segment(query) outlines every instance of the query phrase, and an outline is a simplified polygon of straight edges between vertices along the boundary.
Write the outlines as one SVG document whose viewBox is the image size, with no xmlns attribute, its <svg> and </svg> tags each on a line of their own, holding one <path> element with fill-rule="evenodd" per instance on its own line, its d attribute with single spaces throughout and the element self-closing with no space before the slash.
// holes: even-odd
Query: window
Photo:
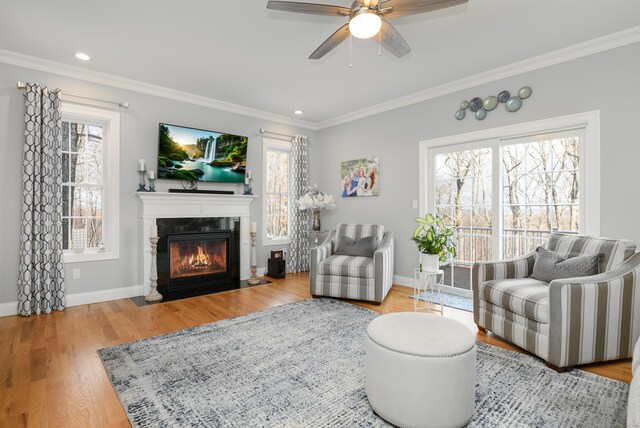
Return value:
<svg viewBox="0 0 640 428">
<path fill-rule="evenodd" d="M 62 141 L 63 241 L 66 262 L 74 262 L 118 258 L 118 186 L 119 114 L 88 107 L 62 104 Z"/>
<path fill-rule="evenodd" d="M 473 262 L 518 257 L 545 243 L 552 232 L 599 234 L 599 179 L 597 121 L 597 112 L 530 124 L 519 125 L 429 141 L 421 143 L 421 160 L 428 168 L 421 168 L 424 200 L 421 206 L 424 212 L 434 212 L 454 228 L 458 255 L 444 264 L 445 284 L 464 290 L 471 290 Z M 548 133 L 546 129 L 560 129 Z"/>
<path fill-rule="evenodd" d="M 290 143 L 264 139 L 264 181 L 265 185 L 264 196 L 265 241 L 264 245 L 277 245 L 289 243 L 289 217 L 291 206 L 289 195 L 290 170 L 289 166 L 290 154 Z"/>
</svg>

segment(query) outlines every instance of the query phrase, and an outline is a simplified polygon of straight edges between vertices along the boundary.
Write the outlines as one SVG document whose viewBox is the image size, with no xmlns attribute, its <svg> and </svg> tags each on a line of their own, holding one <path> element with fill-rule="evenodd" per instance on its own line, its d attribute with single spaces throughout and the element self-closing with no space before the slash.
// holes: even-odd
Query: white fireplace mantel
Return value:
<svg viewBox="0 0 640 428">
<path fill-rule="evenodd" d="M 158 218 L 192 218 L 215 217 L 240 217 L 240 275 L 242 280 L 250 277 L 250 236 L 249 232 L 250 212 L 250 205 L 257 196 L 253 195 L 196 194 L 190 193 L 146 192 L 137 192 L 142 205 L 143 257 L 144 296 L 149 293 L 149 280 L 151 265 L 151 251 L 149 239 L 152 225 L 155 225 Z"/>
</svg>

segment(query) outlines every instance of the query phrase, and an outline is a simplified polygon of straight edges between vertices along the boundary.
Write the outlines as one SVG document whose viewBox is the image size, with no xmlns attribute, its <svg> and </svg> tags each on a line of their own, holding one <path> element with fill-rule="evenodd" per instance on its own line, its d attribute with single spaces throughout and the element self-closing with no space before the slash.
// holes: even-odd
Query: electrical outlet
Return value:
<svg viewBox="0 0 640 428">
<path fill-rule="evenodd" d="M 418 207 L 418 200 L 414 200 L 413 199 L 412 204 L 413 209 L 417 209 Z"/>
<path fill-rule="evenodd" d="M 78 268 L 74 268 L 72 272 L 72 276 L 74 280 L 82 278 L 81 277 L 81 270 Z"/>
</svg>

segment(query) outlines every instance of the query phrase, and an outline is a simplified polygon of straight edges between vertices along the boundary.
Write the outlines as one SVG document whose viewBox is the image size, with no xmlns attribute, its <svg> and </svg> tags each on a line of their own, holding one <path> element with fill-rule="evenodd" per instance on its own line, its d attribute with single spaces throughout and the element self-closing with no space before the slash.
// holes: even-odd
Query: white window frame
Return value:
<svg viewBox="0 0 640 428">
<path fill-rule="evenodd" d="M 120 113 L 76 104 L 62 103 L 61 108 L 62 120 L 68 122 L 77 121 L 81 123 L 89 123 L 102 126 L 103 132 L 102 146 L 103 160 L 102 170 L 103 180 L 103 211 L 102 224 L 105 249 L 102 251 L 92 248 L 85 249 L 82 253 L 77 253 L 70 249 L 64 251 L 64 263 L 72 263 L 118 259 L 119 255 L 119 173 L 120 125 Z"/>
<path fill-rule="evenodd" d="M 583 113 L 512 125 L 490 129 L 421 141 L 419 143 L 419 210 L 421 216 L 434 211 L 435 196 L 433 187 L 433 172 L 435 168 L 434 153 L 450 150 L 466 150 L 481 147 L 490 147 L 494 150 L 501 150 L 502 146 L 511 142 L 516 143 L 518 139 L 525 138 L 529 139 L 538 135 L 579 129 L 583 133 L 585 140 L 580 142 L 580 174 L 581 180 L 579 217 L 580 215 L 580 234 L 599 236 L 600 232 L 600 149 L 599 110 Z M 495 164 L 492 175 L 492 194 L 499 199 L 499 203 L 502 208 L 501 169 Z M 495 216 L 502 216 L 502 211 L 498 210 L 494 215 L 493 227 L 495 233 L 501 226 L 503 218 Z M 500 254 L 501 239 L 494 239 L 493 255 Z"/>
<path fill-rule="evenodd" d="M 263 184 L 262 188 L 263 200 L 262 209 L 263 207 L 262 225 L 263 246 L 287 245 L 291 243 L 291 240 L 289 236 L 285 237 L 271 238 L 267 236 L 267 185 L 267 154 L 269 150 L 286 151 L 289 155 L 289 161 L 291 161 L 291 142 L 273 139 L 263 138 Z M 290 233 L 291 217 L 291 211 L 293 207 L 290 190 L 291 188 L 291 163 L 289 163 L 289 171 L 288 175 L 289 183 L 289 205 L 288 209 L 289 217 L 288 224 Z"/>
</svg>

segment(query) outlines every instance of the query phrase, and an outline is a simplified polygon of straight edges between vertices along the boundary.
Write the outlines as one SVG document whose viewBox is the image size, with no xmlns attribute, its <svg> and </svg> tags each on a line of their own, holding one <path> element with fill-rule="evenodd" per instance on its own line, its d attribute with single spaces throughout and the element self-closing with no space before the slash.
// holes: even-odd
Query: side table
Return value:
<svg viewBox="0 0 640 428">
<path fill-rule="evenodd" d="M 434 310 L 441 313 L 443 316 L 442 293 L 442 288 L 444 280 L 444 270 L 430 271 L 421 271 L 417 267 L 414 271 L 414 291 L 416 295 L 429 290 L 435 291 L 436 286 L 439 299 L 438 304 L 439 302 L 440 310 L 434 309 L 427 305 L 421 306 L 419 303 L 421 299 L 414 298 L 414 312 L 421 310 Z M 427 300 L 428 303 L 434 304 L 437 302 Z"/>
</svg>

